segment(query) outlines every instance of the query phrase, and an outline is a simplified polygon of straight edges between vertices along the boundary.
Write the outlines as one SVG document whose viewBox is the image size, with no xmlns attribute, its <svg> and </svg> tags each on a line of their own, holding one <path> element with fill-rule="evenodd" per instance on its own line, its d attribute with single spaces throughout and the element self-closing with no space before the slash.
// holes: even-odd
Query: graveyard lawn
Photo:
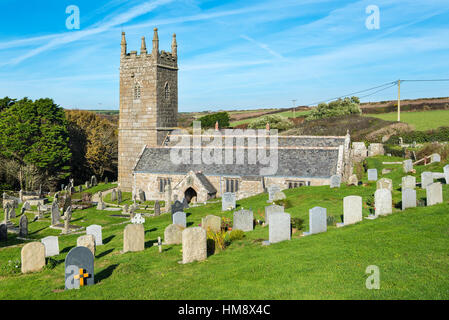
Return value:
<svg viewBox="0 0 449 320">
<path fill-rule="evenodd" d="M 165 229 L 171 222 L 171 216 L 167 214 L 145 219 L 145 251 L 122 254 L 124 224 L 117 224 L 121 218 L 110 218 L 107 214 L 98 212 L 94 208 L 74 212 L 74 221 L 81 215 L 90 220 L 88 224 L 99 224 L 103 226 L 103 245 L 97 247 L 95 262 L 95 285 L 76 290 L 64 291 L 64 260 L 69 250 L 75 246 L 79 234 L 59 237 L 60 252 L 41 272 L 25 275 L 13 272 L 5 266 L 9 260 L 20 260 L 20 252 L 23 242 L 18 246 L 0 249 L 0 299 L 227 299 L 449 299 L 449 262 L 447 249 L 449 245 L 449 185 L 443 185 L 444 203 L 429 207 L 422 207 L 400 210 L 402 166 L 383 166 L 382 161 L 400 161 L 399 157 L 379 157 L 367 158 L 368 168 L 377 168 L 379 177 L 393 179 L 393 214 L 373 220 L 364 220 L 357 224 L 340 228 L 329 226 L 327 232 L 304 237 L 293 234 L 292 240 L 266 246 L 261 245 L 262 240 L 268 240 L 268 227 L 256 226 L 254 231 L 246 232 L 243 239 L 231 243 L 227 249 L 211 256 L 207 260 L 183 265 L 178 263 L 182 258 L 181 245 L 165 245 L 162 253 L 153 245 L 159 236 L 163 238 Z M 343 197 L 356 194 L 363 198 L 363 216 L 373 213 L 375 182 L 368 182 L 366 172 L 361 179 L 365 186 L 346 186 L 343 182 L 340 188 L 318 187 L 302 187 L 285 191 L 289 205 L 284 211 L 305 220 L 303 231 L 308 231 L 309 209 L 318 206 L 326 208 L 328 216 L 332 215 L 340 223 L 343 210 Z M 187 209 L 187 227 L 198 226 L 202 218 L 210 214 L 232 218 L 233 211 L 221 212 L 221 201 Z M 255 219 L 263 219 L 268 194 L 263 194 L 237 201 L 237 209 L 253 209 Z M 378 266 L 380 271 L 380 290 L 367 290 L 365 284 L 368 275 L 364 272 L 370 265 Z M 436 163 L 428 166 L 415 166 L 417 182 L 421 180 L 421 171 L 443 172 L 444 163 Z M 30 221 L 30 233 L 44 237 L 52 232 L 36 229 Z M 425 191 L 417 187 L 417 200 L 425 199 Z M 392 172 L 382 176 L 381 171 L 385 167 L 393 168 Z"/>
</svg>

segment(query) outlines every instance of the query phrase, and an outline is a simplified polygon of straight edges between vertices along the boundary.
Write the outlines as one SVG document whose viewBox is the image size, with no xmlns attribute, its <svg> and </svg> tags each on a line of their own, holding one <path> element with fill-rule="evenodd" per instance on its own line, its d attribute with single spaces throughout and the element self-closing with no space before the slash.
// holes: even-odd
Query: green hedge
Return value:
<svg viewBox="0 0 449 320">
<path fill-rule="evenodd" d="M 440 142 L 449 141 L 449 127 L 440 127 L 440 128 L 427 131 L 419 131 L 405 132 L 400 135 L 395 135 L 391 136 L 387 143 L 388 144 L 399 144 L 399 138 L 402 137 L 404 143 L 410 144 L 415 141 L 418 143 L 436 142 Z"/>
<path fill-rule="evenodd" d="M 226 112 L 220 112 L 216 113 L 204 116 L 198 119 L 201 123 L 201 127 L 204 128 L 214 128 L 215 126 L 215 122 L 216 124 L 217 120 L 220 128 L 225 128 L 230 126 L 230 118 L 228 113 Z"/>
</svg>

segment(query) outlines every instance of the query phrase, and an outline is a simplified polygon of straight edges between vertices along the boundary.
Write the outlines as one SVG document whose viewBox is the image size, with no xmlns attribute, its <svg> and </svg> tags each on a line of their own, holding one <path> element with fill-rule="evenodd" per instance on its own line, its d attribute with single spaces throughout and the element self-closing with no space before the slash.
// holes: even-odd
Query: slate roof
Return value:
<svg viewBox="0 0 449 320">
<path fill-rule="evenodd" d="M 213 194 L 218 192 L 217 191 L 216 189 L 204 175 L 204 174 L 197 172 L 195 174 L 196 176 L 200 181 L 209 194 Z"/>
</svg>

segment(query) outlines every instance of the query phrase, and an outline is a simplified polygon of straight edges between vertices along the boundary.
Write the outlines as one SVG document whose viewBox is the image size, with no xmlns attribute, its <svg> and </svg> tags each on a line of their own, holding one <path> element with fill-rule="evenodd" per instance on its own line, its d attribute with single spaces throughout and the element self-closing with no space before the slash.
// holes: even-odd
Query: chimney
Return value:
<svg viewBox="0 0 449 320">
<path fill-rule="evenodd" d="M 216 121 L 215 126 L 215 130 L 218 131 L 219 131 L 219 125 L 218 121 Z"/>
</svg>

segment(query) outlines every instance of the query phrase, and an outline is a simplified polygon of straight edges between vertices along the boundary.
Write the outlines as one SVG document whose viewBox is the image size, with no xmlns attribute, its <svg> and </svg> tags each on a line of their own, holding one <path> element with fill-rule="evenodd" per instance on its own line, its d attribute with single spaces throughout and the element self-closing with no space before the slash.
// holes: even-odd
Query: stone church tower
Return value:
<svg viewBox="0 0 449 320">
<path fill-rule="evenodd" d="M 167 134 L 177 126 L 178 100 L 178 76 L 176 35 L 174 34 L 172 39 L 171 52 L 159 51 L 159 42 L 157 28 L 155 28 L 152 43 L 152 53 L 147 52 L 145 38 L 142 36 L 140 55 L 135 51 L 127 52 L 127 45 L 124 31 L 122 33 L 120 67 L 120 106 L 118 144 L 118 182 L 120 190 L 132 192 L 133 170 L 145 146 L 157 146 L 162 144 Z"/>
</svg>

